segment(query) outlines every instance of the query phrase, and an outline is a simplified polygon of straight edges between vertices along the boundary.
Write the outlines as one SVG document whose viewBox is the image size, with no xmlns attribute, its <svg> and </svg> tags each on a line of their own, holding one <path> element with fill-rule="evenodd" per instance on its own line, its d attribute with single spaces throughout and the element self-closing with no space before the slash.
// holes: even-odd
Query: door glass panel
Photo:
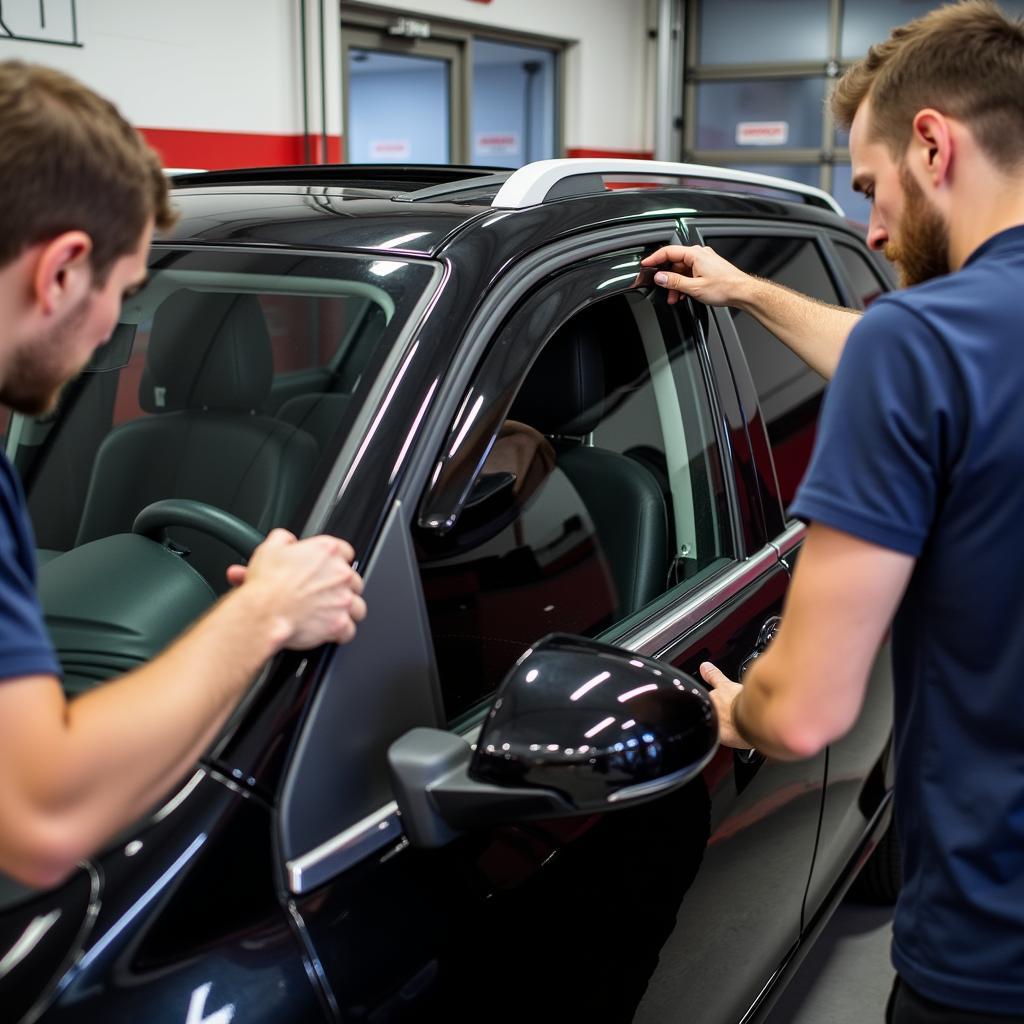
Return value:
<svg viewBox="0 0 1024 1024">
<path fill-rule="evenodd" d="M 444 59 L 382 52 L 366 49 L 350 48 L 349 53 L 348 137 L 345 141 L 347 160 L 360 163 L 447 163 L 450 159 L 450 62 Z"/>
<path fill-rule="evenodd" d="M 484 40 L 473 40 L 473 108 L 471 134 L 471 161 L 483 165 L 517 167 L 531 161 L 555 157 L 555 51 L 543 48 L 522 46 Z"/>
<path fill-rule="evenodd" d="M 700 82 L 697 86 L 697 128 L 696 149 L 701 150 L 745 150 L 753 157 L 768 157 L 773 146 L 792 148 L 820 148 L 825 82 L 824 78 L 786 78 L 743 81 Z"/>
<path fill-rule="evenodd" d="M 847 245 L 836 242 L 835 249 L 854 291 L 857 302 L 862 308 L 866 308 L 886 290 L 878 275 L 861 253 Z"/>
<path fill-rule="evenodd" d="M 710 65 L 822 60 L 829 50 L 828 31 L 829 1 L 823 0 L 702 0 L 699 13 L 699 64 Z"/>
<path fill-rule="evenodd" d="M 549 340 L 521 386 L 456 527 L 444 537 L 418 536 L 421 572 L 447 715 L 451 720 L 486 698 L 529 645 L 552 630 L 593 637 L 624 621 L 639 617 L 670 589 L 693 586 L 732 549 L 724 481 L 704 380 L 693 338 L 661 296 L 630 293 L 596 303 L 561 327 Z"/>
<path fill-rule="evenodd" d="M 789 504 L 804 473 L 811 454 L 817 417 L 825 381 L 751 315 L 732 308 L 731 313 L 757 392 L 774 458 L 782 503 Z M 711 237 L 706 239 L 712 248 L 741 269 L 830 304 L 839 303 L 838 294 L 816 245 L 808 239 L 769 235 L 752 235 L 741 237 Z"/>
</svg>

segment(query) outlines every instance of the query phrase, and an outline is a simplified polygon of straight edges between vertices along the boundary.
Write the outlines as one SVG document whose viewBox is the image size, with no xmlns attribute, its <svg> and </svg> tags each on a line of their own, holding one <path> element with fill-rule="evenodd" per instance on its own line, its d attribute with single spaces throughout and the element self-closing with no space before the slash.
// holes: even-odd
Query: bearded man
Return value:
<svg viewBox="0 0 1024 1024">
<path fill-rule="evenodd" d="M 867 241 L 899 264 L 905 289 L 879 299 L 863 317 L 744 275 L 707 248 L 672 246 L 650 256 L 647 266 L 673 265 L 655 278 L 673 294 L 748 310 L 816 369 L 833 378 L 823 409 L 814 455 L 790 512 L 810 522 L 777 637 L 739 686 L 708 663 L 700 668 L 719 711 L 721 742 L 783 759 L 811 756 L 849 730 L 859 713 L 871 664 L 892 624 L 895 701 L 896 819 L 904 861 L 903 889 L 894 916 L 893 962 L 898 972 L 886 1019 L 900 1023 L 1024 1021 L 1024 618 L 1024 354 L 1024 29 L 986 1 L 970 0 L 938 9 L 898 29 L 843 76 L 831 102 L 838 121 L 849 126 L 854 185 L 873 202 Z"/>
</svg>

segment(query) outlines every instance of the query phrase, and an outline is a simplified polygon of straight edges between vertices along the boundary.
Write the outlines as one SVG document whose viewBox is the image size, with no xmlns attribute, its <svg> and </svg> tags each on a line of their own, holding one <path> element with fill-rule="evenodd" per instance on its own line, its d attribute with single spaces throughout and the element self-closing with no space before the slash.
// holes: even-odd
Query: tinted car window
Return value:
<svg viewBox="0 0 1024 1024">
<path fill-rule="evenodd" d="M 837 241 L 834 247 L 842 265 L 858 303 L 862 308 L 866 308 L 885 291 L 878 275 L 861 253 L 852 247 Z"/>
<path fill-rule="evenodd" d="M 453 719 L 493 691 L 512 664 L 535 641 L 553 630 L 594 637 L 632 618 L 638 618 L 669 590 L 685 587 L 732 552 L 722 471 L 706 388 L 695 345 L 663 300 L 632 294 L 599 302 L 564 325 L 547 343 L 525 379 L 493 446 L 459 526 L 442 540 L 420 537 L 420 564 L 447 715 Z"/>
<path fill-rule="evenodd" d="M 811 454 L 816 420 L 825 381 L 764 327 L 750 314 L 732 308 L 731 313 L 757 392 L 774 458 L 782 504 L 788 506 L 803 475 Z M 713 235 L 707 241 L 715 250 L 746 272 L 775 282 L 830 304 L 839 303 L 839 297 L 816 245 L 809 239 L 770 235 L 730 236 Z"/>
<path fill-rule="evenodd" d="M 343 418 L 355 410 L 367 391 L 365 383 L 400 332 L 406 316 L 432 279 L 431 268 L 395 261 L 156 251 L 146 287 L 125 304 L 118 330 L 69 390 L 54 416 L 23 431 L 23 444 L 13 455 L 24 475 L 38 545 L 52 555 L 113 534 L 130 532 L 137 513 L 152 502 L 170 497 L 202 501 L 237 516 L 262 533 L 289 522 L 321 459 L 333 457 L 331 440 Z M 224 588 L 223 567 L 239 557 L 220 543 L 186 528 L 169 532 L 190 553 L 186 556 L 216 591 Z"/>
</svg>

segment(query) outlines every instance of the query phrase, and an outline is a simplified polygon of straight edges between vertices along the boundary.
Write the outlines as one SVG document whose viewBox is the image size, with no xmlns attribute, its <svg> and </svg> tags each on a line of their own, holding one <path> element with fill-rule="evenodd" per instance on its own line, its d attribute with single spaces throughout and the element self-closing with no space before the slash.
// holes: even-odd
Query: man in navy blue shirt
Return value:
<svg viewBox="0 0 1024 1024">
<path fill-rule="evenodd" d="M 32 886 L 54 885 L 90 854 L 162 799 L 208 746 L 265 661 L 282 648 L 303 649 L 350 640 L 365 613 L 361 578 L 351 569 L 352 547 L 333 536 L 297 539 L 285 530 L 273 530 L 248 563 L 228 570 L 234 589 L 156 660 L 69 703 L 61 689 L 60 672 L 35 593 L 35 551 L 21 487 L 8 461 L 0 454 L 0 870 Z M 32 416 L 51 409 L 62 387 L 111 334 L 123 297 L 144 283 L 148 242 L 154 227 L 173 224 L 165 180 L 156 156 L 110 104 L 67 76 L 48 69 L 11 62 L 0 64 L 0 378 L 0 403 Z"/>
<path fill-rule="evenodd" d="M 1024 570 L 1024 30 L 989 4 L 973 1 L 945 7 L 903 27 L 845 75 L 832 102 L 838 121 L 849 125 L 854 184 L 873 201 L 868 240 L 898 264 L 908 289 L 880 299 L 863 318 L 744 276 L 707 249 L 674 247 L 652 255 L 647 264 L 676 264 L 659 283 L 709 302 L 748 308 L 818 369 L 834 374 L 811 463 L 790 512 L 811 522 L 776 640 L 740 686 L 706 663 L 701 672 L 714 691 L 723 742 L 781 758 L 809 757 L 848 730 L 859 712 L 871 663 L 891 622 L 893 636 L 897 821 L 904 860 L 904 885 L 894 919 L 893 960 L 898 972 L 889 1021 L 1024 1021 Z"/>
</svg>

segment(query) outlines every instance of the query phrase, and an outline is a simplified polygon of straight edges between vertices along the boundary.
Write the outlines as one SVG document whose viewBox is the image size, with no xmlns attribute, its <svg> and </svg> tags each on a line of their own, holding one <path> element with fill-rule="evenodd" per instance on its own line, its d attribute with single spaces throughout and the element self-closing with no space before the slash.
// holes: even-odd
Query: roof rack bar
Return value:
<svg viewBox="0 0 1024 1024">
<path fill-rule="evenodd" d="M 426 186 L 489 176 L 508 168 L 427 164 L 315 164 L 206 170 L 174 169 L 168 173 L 175 178 L 175 185 L 236 184 L 307 183 L 344 184 L 348 182 L 368 183 L 377 179 L 390 185 L 395 182 L 407 183 L 411 186 Z"/>
<path fill-rule="evenodd" d="M 566 190 L 557 187 L 573 177 L 635 174 L 641 180 L 657 177 L 691 178 L 767 188 L 799 196 L 806 202 L 825 207 L 844 217 L 842 206 L 829 194 L 818 188 L 779 178 L 726 167 L 634 159 L 567 158 L 539 161 L 525 165 L 514 172 L 501 187 L 492 203 L 492 207 L 513 209 L 543 204 L 548 199 L 567 195 Z"/>
</svg>

